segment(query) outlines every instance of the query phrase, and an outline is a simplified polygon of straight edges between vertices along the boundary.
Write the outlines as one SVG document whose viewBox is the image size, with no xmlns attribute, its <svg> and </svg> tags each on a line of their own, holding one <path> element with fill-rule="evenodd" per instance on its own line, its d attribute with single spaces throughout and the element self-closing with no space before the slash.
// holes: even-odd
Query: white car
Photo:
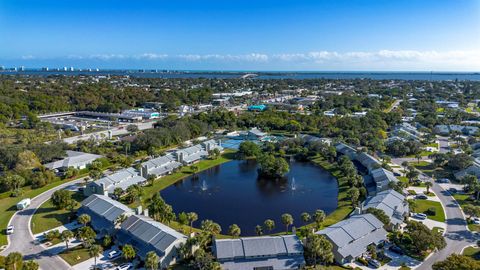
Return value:
<svg viewBox="0 0 480 270">
<path fill-rule="evenodd" d="M 13 234 L 14 232 L 14 226 L 13 225 L 9 225 L 6 230 L 6 234 Z"/>
<path fill-rule="evenodd" d="M 125 263 L 120 265 L 115 269 L 118 270 L 126 270 L 133 269 L 133 264 L 129 263 Z"/>
<path fill-rule="evenodd" d="M 472 219 L 473 223 L 476 224 L 480 224 L 480 218 L 476 217 Z"/>
<path fill-rule="evenodd" d="M 416 218 L 421 220 L 425 220 L 427 217 L 427 215 L 422 213 L 417 213 L 413 216 Z"/>
<path fill-rule="evenodd" d="M 107 256 L 110 260 L 111 259 L 115 258 L 121 255 L 121 251 L 115 250 L 113 250 L 109 252 Z"/>
</svg>

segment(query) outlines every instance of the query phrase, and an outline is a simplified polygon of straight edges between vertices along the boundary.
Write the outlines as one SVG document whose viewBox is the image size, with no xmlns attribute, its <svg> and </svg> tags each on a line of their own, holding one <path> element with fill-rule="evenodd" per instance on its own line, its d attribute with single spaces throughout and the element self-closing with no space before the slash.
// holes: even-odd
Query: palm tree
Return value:
<svg viewBox="0 0 480 270">
<path fill-rule="evenodd" d="M 261 235 L 263 234 L 263 227 L 260 225 L 256 225 L 255 230 L 256 234 L 260 236 Z"/>
<path fill-rule="evenodd" d="M 417 163 L 418 165 L 421 159 L 422 158 L 421 153 L 417 153 L 416 155 L 415 153 L 415 158 L 417 159 Z"/>
<path fill-rule="evenodd" d="M 431 193 L 430 192 L 429 190 L 433 185 L 433 183 L 429 181 L 425 182 L 425 183 L 427 194 Z"/>
<path fill-rule="evenodd" d="M 201 224 L 201 229 L 204 231 L 213 235 L 219 234 L 221 231 L 221 226 L 217 223 L 216 223 L 211 220 L 203 220 Z"/>
<path fill-rule="evenodd" d="M 123 256 L 125 259 L 125 260 L 129 261 L 134 258 L 135 258 L 136 254 L 136 253 L 132 245 L 127 244 L 125 245 L 124 245 L 122 249 L 123 255 Z"/>
<path fill-rule="evenodd" d="M 270 232 L 275 228 L 275 222 L 273 220 L 269 219 L 267 219 L 266 221 L 265 219 L 264 225 L 265 229 Z"/>
<path fill-rule="evenodd" d="M 281 216 L 282 223 L 286 226 L 286 234 L 288 234 L 289 228 L 289 226 L 293 224 L 293 218 L 290 214 L 286 213 Z"/>
<path fill-rule="evenodd" d="M 91 217 L 87 214 L 81 214 L 77 219 L 78 223 L 82 224 L 85 228 L 86 224 L 87 224 L 91 221 Z"/>
<path fill-rule="evenodd" d="M 77 238 L 79 238 L 83 243 L 84 247 L 89 247 L 93 241 L 94 238 L 95 240 L 96 235 L 95 231 L 90 227 L 88 226 L 87 226 L 80 228 L 77 232 Z"/>
<path fill-rule="evenodd" d="M 94 258 L 94 268 L 92 269 L 97 269 L 96 264 L 97 266 L 97 261 L 96 261 L 98 256 L 103 252 L 103 248 L 99 245 L 94 244 L 96 245 L 91 245 L 88 250 L 89 255 Z"/>
<path fill-rule="evenodd" d="M 153 251 L 151 251 L 146 254 L 145 265 L 146 268 L 152 270 L 157 270 L 159 266 L 159 258 L 157 254 Z"/>
<path fill-rule="evenodd" d="M 30 260 L 25 262 L 24 261 L 22 268 L 22 270 L 37 270 L 39 269 L 39 265 L 36 261 Z"/>
<path fill-rule="evenodd" d="M 198 215 L 194 212 L 191 212 L 187 213 L 188 220 L 190 224 L 190 235 L 192 232 L 193 226 L 193 222 L 197 221 L 198 219 Z"/>
<path fill-rule="evenodd" d="M 69 247 L 69 240 L 73 238 L 74 237 L 74 233 L 73 232 L 69 230 L 64 230 L 66 231 L 62 231 L 61 236 L 61 240 L 65 242 L 66 246 L 67 251 Z"/>
<path fill-rule="evenodd" d="M 116 226 L 118 226 L 122 224 L 128 217 L 127 215 L 123 214 L 120 215 L 116 218 L 114 222 Z"/>
<path fill-rule="evenodd" d="M 309 213 L 305 212 L 304 211 L 301 215 L 301 219 L 305 224 L 309 222 L 311 219 L 311 217 Z"/>
<path fill-rule="evenodd" d="M 241 231 L 240 227 L 236 224 L 232 224 L 229 228 L 229 235 L 230 235 L 235 238 L 239 236 L 240 236 L 241 232 Z"/>
<path fill-rule="evenodd" d="M 325 220 L 326 215 L 324 211 L 320 209 L 317 209 L 314 214 L 313 218 L 314 218 L 317 228 L 318 229 L 322 228 L 321 227 L 321 223 Z"/>
<path fill-rule="evenodd" d="M 13 268 L 9 268 L 15 270 L 20 270 L 20 268 L 16 268 L 23 263 L 23 257 L 21 253 L 17 252 L 12 252 L 7 255 L 5 259 L 5 264 L 6 266 L 10 266 Z M 7 268 L 8 270 L 8 267 Z"/>
<path fill-rule="evenodd" d="M 404 167 L 404 172 L 406 175 L 406 170 L 409 165 L 410 164 L 406 161 L 404 161 L 400 164 Z"/>
<path fill-rule="evenodd" d="M 148 175 L 147 181 L 150 183 L 150 186 L 153 186 L 155 179 L 156 181 L 156 176 L 154 175 Z"/>
</svg>

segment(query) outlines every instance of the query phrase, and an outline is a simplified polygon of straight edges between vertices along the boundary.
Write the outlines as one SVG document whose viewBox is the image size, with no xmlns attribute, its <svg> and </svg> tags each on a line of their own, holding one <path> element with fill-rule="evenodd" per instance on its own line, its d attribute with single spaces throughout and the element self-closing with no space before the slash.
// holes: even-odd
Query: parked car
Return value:
<svg viewBox="0 0 480 270">
<path fill-rule="evenodd" d="M 427 217 L 427 215 L 422 213 L 417 213 L 413 216 L 418 219 L 425 220 Z"/>
<path fill-rule="evenodd" d="M 107 256 L 110 260 L 111 259 L 115 258 L 121 255 L 122 254 L 121 251 L 117 250 L 113 250 L 109 252 Z"/>
<path fill-rule="evenodd" d="M 133 269 L 133 265 L 130 263 L 125 263 L 123 264 L 122 264 L 118 266 L 117 266 L 116 270 L 126 270 Z"/>
<path fill-rule="evenodd" d="M 418 194 L 420 195 L 416 195 L 415 199 L 416 197 L 416 199 L 427 200 L 428 198 L 429 197 L 423 194 Z"/>
<path fill-rule="evenodd" d="M 404 251 L 399 247 L 395 245 L 393 245 L 388 249 L 391 251 L 400 255 L 403 255 L 404 253 Z"/>
<path fill-rule="evenodd" d="M 472 220 L 473 223 L 476 224 L 480 224 L 480 218 L 476 217 L 475 216 Z"/>
<path fill-rule="evenodd" d="M 369 265 L 375 268 L 377 268 L 381 267 L 381 265 L 379 261 L 372 259 L 371 258 L 368 262 Z"/>
<path fill-rule="evenodd" d="M 6 234 L 13 234 L 14 232 L 14 226 L 13 225 L 9 225 L 6 230 Z"/>
<path fill-rule="evenodd" d="M 449 188 L 448 192 L 449 191 L 452 195 L 453 194 L 457 193 L 457 189 L 453 188 Z"/>
<path fill-rule="evenodd" d="M 439 178 L 441 179 L 437 179 L 437 183 L 450 183 L 450 180 L 446 178 Z"/>
</svg>

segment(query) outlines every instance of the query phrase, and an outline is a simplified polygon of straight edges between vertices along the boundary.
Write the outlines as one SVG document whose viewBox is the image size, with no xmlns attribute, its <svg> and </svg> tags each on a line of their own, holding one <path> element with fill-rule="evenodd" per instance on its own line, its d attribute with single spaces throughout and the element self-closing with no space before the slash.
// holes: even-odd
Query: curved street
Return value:
<svg viewBox="0 0 480 270">
<path fill-rule="evenodd" d="M 10 221 L 9 225 L 13 225 L 15 229 L 13 234 L 8 236 L 9 245 L 0 255 L 6 255 L 12 252 L 19 252 L 24 255 L 24 260 L 36 260 L 39 264 L 41 269 L 45 270 L 56 269 L 71 269 L 71 267 L 62 259 L 58 256 L 49 254 L 46 248 L 42 245 L 36 242 L 31 231 L 30 225 L 32 217 L 38 208 L 51 197 L 54 192 L 74 185 L 83 181 L 83 177 L 76 180 L 65 183 L 46 191 L 32 199 L 29 207 L 23 210 L 16 212 Z"/>
<path fill-rule="evenodd" d="M 444 260 L 451 254 L 460 254 L 465 247 L 472 245 L 476 243 L 476 236 L 468 230 L 466 221 L 462 211 L 459 205 L 450 193 L 442 188 L 439 184 L 435 182 L 428 176 L 422 173 L 421 174 L 422 178 L 433 183 L 431 190 L 435 193 L 440 200 L 445 211 L 447 228 L 444 235 L 447 245 L 445 248 L 434 253 L 423 262 L 417 269 L 422 270 L 428 270 L 432 269 L 432 265 L 436 262 Z"/>
</svg>

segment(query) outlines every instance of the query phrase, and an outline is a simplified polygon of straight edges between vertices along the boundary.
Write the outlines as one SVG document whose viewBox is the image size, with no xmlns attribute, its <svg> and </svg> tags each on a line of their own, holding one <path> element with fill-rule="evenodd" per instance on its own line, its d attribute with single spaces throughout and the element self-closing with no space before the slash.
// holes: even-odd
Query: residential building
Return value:
<svg viewBox="0 0 480 270">
<path fill-rule="evenodd" d="M 116 235 L 116 239 L 120 245 L 131 244 L 136 251 L 136 254 L 143 260 L 145 259 L 148 252 L 153 251 L 156 253 L 159 258 L 159 268 L 164 269 L 177 262 L 180 258 L 178 252 L 179 246 L 187 241 L 187 237 L 171 228 L 146 216 L 140 215 L 132 215 L 121 224 L 121 228 Z"/>
<path fill-rule="evenodd" d="M 357 157 L 357 151 L 352 147 L 346 144 L 342 143 L 337 143 L 335 146 L 337 152 L 348 157 L 351 160 L 355 160 Z"/>
<path fill-rule="evenodd" d="M 448 135 L 453 131 L 459 132 L 461 134 L 469 136 L 476 134 L 479 130 L 479 128 L 474 126 L 454 125 L 436 125 L 434 129 L 435 132 L 441 135 Z"/>
<path fill-rule="evenodd" d="M 386 215 L 390 218 L 390 221 L 393 227 L 394 228 L 398 229 L 403 222 L 405 218 L 409 215 L 409 208 L 408 203 L 405 196 L 392 189 L 387 189 L 389 190 L 382 191 L 378 193 L 374 196 L 367 198 L 365 202 L 363 202 L 362 210 L 364 211 L 370 208 L 374 208 L 379 209 L 384 211 Z"/>
<path fill-rule="evenodd" d="M 360 153 L 356 156 L 356 160 L 370 172 L 375 169 L 381 167 L 381 162 L 379 161 L 374 157 L 364 152 L 361 152 L 363 153 Z"/>
<path fill-rule="evenodd" d="M 118 188 L 122 189 L 124 191 L 130 186 L 136 184 L 142 184 L 146 182 L 146 178 L 142 177 L 134 168 L 130 167 L 130 168 L 120 170 L 110 175 L 108 175 L 98 180 L 88 183 L 84 190 L 84 195 L 87 196 L 94 194 L 106 195 L 113 194 L 114 190 Z"/>
<path fill-rule="evenodd" d="M 199 144 L 186 148 L 178 150 L 175 153 L 178 162 L 185 164 L 191 164 L 196 162 L 209 156 L 209 152 L 216 149 L 223 151 L 223 147 L 219 144 L 213 140 L 209 140 Z"/>
<path fill-rule="evenodd" d="M 182 163 L 177 161 L 177 159 L 173 153 L 170 153 L 163 156 L 149 160 L 141 164 L 141 174 L 144 178 L 148 178 L 149 175 L 153 175 L 157 177 L 163 176 L 172 173 L 176 169 L 182 166 Z"/>
<path fill-rule="evenodd" d="M 97 159 L 102 157 L 101 155 L 97 155 L 88 153 L 74 151 L 66 150 L 67 157 L 63 159 L 44 164 L 45 167 L 51 170 L 62 171 L 66 170 L 71 167 L 78 169 L 84 169 L 90 164 Z"/>
<path fill-rule="evenodd" d="M 387 233 L 383 226 L 384 224 L 371 214 L 361 214 L 352 216 L 349 218 L 332 225 L 316 233 L 325 236 L 332 244 L 335 261 L 340 264 L 350 263 L 367 252 L 367 247 L 372 244 L 378 245 L 387 239 Z"/>
<path fill-rule="evenodd" d="M 94 194 L 83 200 L 80 207 L 77 212 L 78 215 L 87 214 L 92 218 L 90 223 L 94 230 L 100 233 L 112 235 L 115 230 L 119 227 L 118 221 L 119 217 L 123 215 L 126 217 L 130 216 L 134 214 L 133 210 L 129 208 L 125 205 L 117 201 L 112 199 L 107 196 L 102 195 Z"/>
<path fill-rule="evenodd" d="M 248 131 L 246 135 L 246 139 L 253 140 L 260 140 L 266 136 L 267 136 L 267 133 L 263 132 L 259 129 L 257 127 L 253 127 Z"/>
<path fill-rule="evenodd" d="M 383 168 L 376 168 L 378 169 L 371 170 L 370 173 L 376 185 L 376 191 L 377 193 L 383 191 L 384 191 L 390 188 L 390 183 L 393 182 L 395 183 L 399 181 L 394 175 L 392 172 L 387 170 Z"/>
<path fill-rule="evenodd" d="M 296 235 L 287 235 L 285 236 L 273 236 L 253 237 L 234 239 L 216 239 L 213 244 L 213 251 L 214 255 L 221 264 L 223 270 L 258 270 L 262 269 L 269 270 L 276 270 L 299 269 L 305 265 L 303 245 Z"/>
<path fill-rule="evenodd" d="M 480 178 L 480 162 L 474 161 L 472 165 L 463 170 L 461 170 L 455 173 L 454 175 L 457 180 L 461 180 L 463 178 L 468 175 L 473 175 L 477 177 L 478 178 Z"/>
</svg>

